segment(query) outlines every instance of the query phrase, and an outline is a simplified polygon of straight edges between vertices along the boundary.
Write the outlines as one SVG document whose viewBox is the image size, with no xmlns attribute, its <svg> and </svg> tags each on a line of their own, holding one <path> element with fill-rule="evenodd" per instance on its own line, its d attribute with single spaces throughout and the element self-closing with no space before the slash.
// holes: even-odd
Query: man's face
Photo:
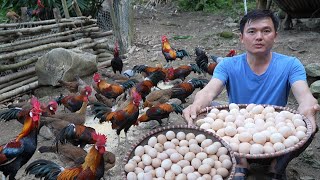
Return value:
<svg viewBox="0 0 320 180">
<path fill-rule="evenodd" d="M 252 21 L 248 21 L 245 25 L 244 30 L 242 35 L 241 33 L 240 39 L 248 53 L 255 55 L 263 55 L 270 52 L 271 49 L 274 43 L 274 41 L 277 35 L 277 33 L 274 28 L 274 25 L 271 18 L 262 18 L 264 19 L 259 19 Z"/>
</svg>

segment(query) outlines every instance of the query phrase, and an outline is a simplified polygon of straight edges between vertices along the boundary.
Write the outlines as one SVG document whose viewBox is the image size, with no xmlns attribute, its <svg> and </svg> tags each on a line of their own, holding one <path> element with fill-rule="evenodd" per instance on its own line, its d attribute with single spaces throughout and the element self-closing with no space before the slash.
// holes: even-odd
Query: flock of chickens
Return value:
<svg viewBox="0 0 320 180">
<path fill-rule="evenodd" d="M 22 130 L 14 140 L 0 146 L 0 171 L 11 179 L 15 179 L 18 170 L 29 161 L 37 148 L 41 153 L 50 152 L 58 153 L 61 160 L 67 164 L 67 169 L 51 161 L 40 159 L 30 163 L 24 171 L 28 174 L 34 174 L 36 178 L 55 179 L 100 179 L 106 171 L 115 165 L 115 155 L 107 151 L 105 147 L 107 136 L 97 133 L 94 128 L 84 126 L 88 105 L 99 122 L 111 122 L 112 126 L 118 136 L 118 147 L 120 143 L 119 134 L 123 129 L 126 135 L 131 126 L 150 121 L 155 119 L 161 126 L 163 118 L 168 118 L 170 113 L 175 112 L 181 114 L 183 109 L 181 104 L 186 102 L 186 98 L 192 94 L 196 88 L 202 88 L 208 83 L 207 79 L 194 78 L 187 81 L 183 81 L 191 72 L 212 74 L 217 62 L 209 62 L 208 54 L 200 48 L 195 49 L 196 58 L 195 64 L 183 65 L 176 68 L 169 67 L 170 62 L 190 55 L 184 50 L 176 50 L 171 47 L 166 36 L 162 36 L 162 52 L 168 64 L 164 67 L 152 67 L 144 65 L 136 65 L 132 69 L 130 74 L 122 75 L 123 63 L 119 55 L 119 49 L 117 43 L 115 44 L 114 55 L 111 64 L 114 73 L 94 73 L 92 85 L 88 85 L 77 76 L 77 81 L 71 82 L 59 81 L 62 86 L 68 89 L 72 93 L 66 96 L 62 95 L 46 104 L 41 104 L 34 96 L 29 102 L 18 108 L 13 106 L 6 109 L 0 110 L 0 119 L 7 121 L 15 119 L 24 125 Z M 47 126 L 54 135 L 54 145 L 37 147 L 37 137 L 41 126 Z M 57 112 L 59 104 L 71 112 Z M 83 149 L 87 144 L 94 144 L 88 152 Z M 158 88 L 160 81 L 171 88 Z M 227 56 L 235 56 L 235 51 L 231 50 Z M 138 77 L 138 73 L 144 76 L 142 82 Z"/>
</svg>

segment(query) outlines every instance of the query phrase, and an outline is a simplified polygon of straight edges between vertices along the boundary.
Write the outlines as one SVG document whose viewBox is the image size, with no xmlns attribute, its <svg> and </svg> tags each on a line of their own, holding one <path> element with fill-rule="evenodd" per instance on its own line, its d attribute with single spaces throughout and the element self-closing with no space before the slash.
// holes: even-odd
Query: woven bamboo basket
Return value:
<svg viewBox="0 0 320 180">
<path fill-rule="evenodd" d="M 274 153 L 258 154 L 253 155 L 251 154 L 246 154 L 235 152 L 235 156 L 244 157 L 248 159 L 263 159 L 274 158 L 288 153 L 298 149 L 302 147 L 307 141 L 311 136 L 312 132 L 312 125 L 310 120 L 308 119 L 303 115 L 302 114 L 303 119 L 306 124 L 307 132 L 306 131 L 306 136 L 293 146 L 280 151 Z M 220 105 L 218 106 L 213 106 L 202 109 L 199 114 L 197 118 L 198 119 L 204 118 L 210 111 L 211 109 L 216 108 L 220 110 L 229 110 L 229 105 Z M 274 107 L 275 110 L 279 112 L 282 111 L 287 111 L 291 112 L 295 114 L 299 114 L 299 112 L 290 108 L 286 107 L 277 106 L 261 104 L 265 107 L 270 106 Z M 238 104 L 239 108 L 244 108 L 248 106 L 248 104 Z"/>
<path fill-rule="evenodd" d="M 230 158 L 232 162 L 232 166 L 230 172 L 229 170 L 229 175 L 226 179 L 230 180 L 233 179 L 233 178 L 235 171 L 236 160 L 233 152 L 228 144 L 221 138 L 215 134 L 212 133 L 204 130 L 197 127 L 189 127 L 186 125 L 177 125 L 173 126 L 169 126 L 156 129 L 148 133 L 139 140 L 134 144 L 131 147 L 128 151 L 123 161 L 123 166 L 127 164 L 130 159 L 134 156 L 134 152 L 137 146 L 143 145 L 142 146 L 147 144 L 149 139 L 153 136 L 156 136 L 160 134 L 164 134 L 165 135 L 167 131 L 172 131 L 176 133 L 180 132 L 189 133 L 193 133 L 196 135 L 200 134 L 204 134 L 205 135 L 207 139 L 212 139 L 213 142 L 219 142 L 228 150 L 228 154 L 227 154 Z M 126 180 L 127 174 L 123 169 L 122 174 L 122 178 Z"/>
</svg>

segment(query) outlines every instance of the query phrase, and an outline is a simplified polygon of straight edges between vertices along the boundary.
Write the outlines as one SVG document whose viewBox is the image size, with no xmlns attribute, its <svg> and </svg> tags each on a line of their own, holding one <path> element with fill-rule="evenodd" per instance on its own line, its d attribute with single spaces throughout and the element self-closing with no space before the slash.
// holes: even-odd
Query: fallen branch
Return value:
<svg viewBox="0 0 320 180">
<path fill-rule="evenodd" d="M 35 73 L 35 67 L 31 67 L 31 68 L 14 73 L 1 77 L 0 78 L 0 84 L 2 84 L 18 78 L 20 78 L 20 77 L 29 75 Z"/>
<path fill-rule="evenodd" d="M 38 81 L 33 82 L 28 84 L 15 89 L 2 94 L 0 94 L 0 101 L 2 101 L 11 97 L 19 94 L 22 93 L 26 92 L 26 91 L 34 89 L 38 87 Z"/>
<path fill-rule="evenodd" d="M 98 64 L 98 68 L 102 68 L 111 66 L 111 60 L 108 61 L 103 62 L 99 62 Z"/>
<path fill-rule="evenodd" d="M 86 49 L 95 47 L 97 44 L 104 43 L 108 41 L 108 39 L 104 38 L 106 39 L 101 39 L 97 41 L 92 42 L 85 44 L 79 46 L 79 44 L 76 48 L 72 48 L 76 50 L 78 49 L 81 50 L 82 49 Z"/>
<path fill-rule="evenodd" d="M 11 80 L 11 81 L 1 84 L 0 85 L 0 89 L 4 88 L 13 84 L 16 84 L 17 83 L 33 77 L 36 75 L 34 74 L 30 74 L 32 75 L 23 76 L 19 78 Z"/>
<path fill-rule="evenodd" d="M 33 57 L 29 59 L 25 60 L 22 61 L 14 64 L 5 65 L 1 65 L 0 68 L 0 72 L 2 72 L 8 70 L 18 69 L 20 67 L 25 66 L 29 64 L 31 64 L 37 61 L 38 59 L 37 55 L 36 57 Z"/>
<path fill-rule="evenodd" d="M 105 32 L 94 32 L 90 33 L 90 37 L 94 39 L 97 38 L 105 37 L 108 36 L 113 35 L 113 32 L 111 31 L 107 31 Z"/>
<path fill-rule="evenodd" d="M 12 58 L 29 54 L 49 49 L 58 48 L 68 48 L 78 46 L 83 43 L 91 43 L 93 40 L 90 38 L 83 38 L 72 42 L 68 42 L 54 43 L 43 45 L 36 47 L 28 49 L 18 51 L 0 55 L 0 61 L 3 60 Z"/>
<path fill-rule="evenodd" d="M 0 89 L 0 94 L 7 92 L 14 89 L 18 88 L 22 86 L 38 80 L 38 77 L 36 76 L 34 77 L 33 77 L 29 79 L 27 79 L 18 83 L 12 85 L 4 88 L 2 89 Z"/>
</svg>

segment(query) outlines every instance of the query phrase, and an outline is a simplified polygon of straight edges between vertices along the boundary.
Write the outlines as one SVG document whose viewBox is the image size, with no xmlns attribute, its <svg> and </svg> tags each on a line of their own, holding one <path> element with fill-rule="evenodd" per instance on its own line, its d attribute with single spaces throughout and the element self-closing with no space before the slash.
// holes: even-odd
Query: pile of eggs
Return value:
<svg viewBox="0 0 320 180">
<path fill-rule="evenodd" d="M 221 137 L 229 144 L 233 151 L 245 154 L 265 154 L 277 152 L 293 146 L 296 144 L 306 136 L 307 130 L 306 125 L 301 115 L 292 113 L 288 111 L 283 111 L 277 112 L 272 105 L 265 107 L 261 105 L 251 104 L 244 108 L 240 108 L 237 104 L 231 103 L 233 104 L 229 104 L 229 111 L 224 109 L 220 110 L 216 108 L 211 109 L 205 118 L 197 120 L 196 123 L 200 128 L 214 133 Z"/>
<path fill-rule="evenodd" d="M 219 142 L 215 142 L 211 139 L 207 139 L 204 134 L 195 135 L 194 133 L 174 132 L 169 130 L 165 133 L 150 137 L 147 144 L 143 146 L 137 146 L 134 151 L 134 155 L 127 163 L 124 168 L 127 173 L 127 180 L 144 179 L 177 179 L 184 180 L 188 179 L 221 180 L 229 176 L 233 163 L 228 153 L 228 149 Z"/>
</svg>

